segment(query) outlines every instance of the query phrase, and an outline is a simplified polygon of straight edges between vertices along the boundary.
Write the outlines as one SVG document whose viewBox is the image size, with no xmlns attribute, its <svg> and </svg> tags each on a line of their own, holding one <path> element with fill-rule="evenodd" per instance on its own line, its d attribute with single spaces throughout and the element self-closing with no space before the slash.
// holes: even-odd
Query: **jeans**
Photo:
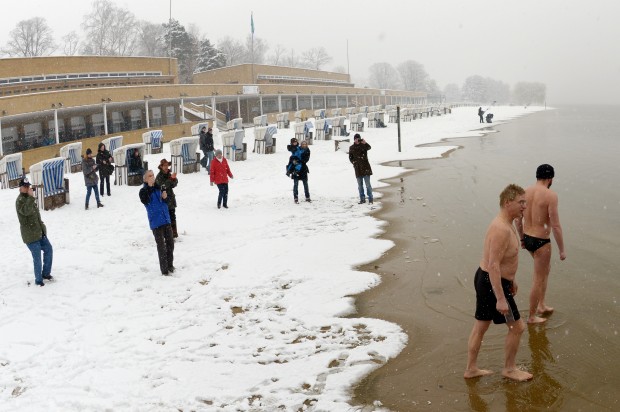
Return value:
<svg viewBox="0 0 620 412">
<path fill-rule="evenodd" d="M 204 153 L 207 158 L 207 163 L 206 168 L 208 173 L 210 174 L 210 166 L 214 156 L 214 151 L 208 151 Z"/>
<path fill-rule="evenodd" d="M 295 199 L 298 199 L 298 184 L 300 180 L 302 181 L 304 189 L 305 198 L 308 199 L 310 198 L 308 183 L 308 179 L 307 176 L 302 179 L 298 178 L 299 177 L 294 177 L 293 193 Z"/>
<path fill-rule="evenodd" d="M 105 182 L 107 190 L 107 195 L 109 196 L 111 195 L 110 188 L 110 176 L 108 175 L 102 178 L 100 174 L 100 185 L 99 187 L 100 193 L 103 197 L 104 193 L 104 182 Z"/>
<path fill-rule="evenodd" d="M 228 183 L 220 183 L 222 184 L 217 184 L 217 185 L 219 192 L 218 197 L 218 201 L 217 203 L 218 207 L 223 204 L 224 207 L 227 207 L 228 191 Z"/>
<path fill-rule="evenodd" d="M 366 175 L 361 177 L 357 177 L 358 187 L 360 198 L 361 201 L 365 201 L 364 188 L 364 184 L 365 182 L 367 196 L 369 201 L 373 202 L 372 188 L 370 182 L 370 175 Z"/>
<path fill-rule="evenodd" d="M 169 271 L 169 268 L 173 267 L 173 262 L 174 242 L 172 228 L 170 224 L 166 224 L 152 230 L 157 244 L 157 249 L 161 273 L 166 275 Z"/>
<path fill-rule="evenodd" d="M 43 282 L 43 276 L 48 276 L 51 274 L 53 255 L 53 249 L 47 237 L 44 234 L 41 239 L 27 244 L 27 246 L 31 252 L 33 258 L 35 282 L 39 284 Z M 42 265 L 42 260 L 41 253 L 43 253 L 43 268 Z"/>
<path fill-rule="evenodd" d="M 94 191 L 95 196 L 97 204 L 101 203 L 100 202 L 99 192 L 97 188 L 97 187 L 96 183 L 95 185 L 87 186 L 87 193 L 85 203 L 86 206 L 90 205 L 89 204 L 90 197 L 91 195 L 91 191 Z"/>
</svg>

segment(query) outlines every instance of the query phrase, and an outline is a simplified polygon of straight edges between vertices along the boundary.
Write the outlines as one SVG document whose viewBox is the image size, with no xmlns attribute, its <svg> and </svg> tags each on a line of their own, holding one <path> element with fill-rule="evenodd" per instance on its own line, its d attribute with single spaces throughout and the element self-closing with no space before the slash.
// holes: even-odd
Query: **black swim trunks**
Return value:
<svg viewBox="0 0 620 412">
<path fill-rule="evenodd" d="M 550 239 L 544 239 L 531 236 L 524 234 L 522 241 L 523 241 L 525 249 L 533 253 L 541 247 L 548 243 L 550 243 Z"/>
<path fill-rule="evenodd" d="M 474 280 L 476 295 L 476 306 L 475 319 L 483 321 L 488 321 L 492 320 L 496 324 L 506 323 L 506 319 L 496 308 L 497 301 L 493 292 L 488 272 L 484 271 L 478 267 Z M 513 314 L 515 321 L 520 319 L 520 315 L 511 291 L 513 282 L 501 277 L 501 285 L 508 304 Z"/>
</svg>

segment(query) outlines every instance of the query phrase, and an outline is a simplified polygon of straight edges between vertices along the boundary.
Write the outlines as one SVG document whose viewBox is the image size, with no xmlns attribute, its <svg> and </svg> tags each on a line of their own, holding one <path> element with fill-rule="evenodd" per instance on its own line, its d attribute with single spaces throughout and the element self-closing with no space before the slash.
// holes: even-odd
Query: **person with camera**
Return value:
<svg viewBox="0 0 620 412">
<path fill-rule="evenodd" d="M 85 184 L 87 188 L 87 192 L 85 202 L 85 210 L 88 210 L 89 206 L 89 202 L 92 190 L 94 192 L 97 204 L 97 208 L 105 206 L 100 202 L 99 192 L 97 187 L 98 179 L 97 173 L 98 165 L 95 164 L 95 160 L 92 156 L 92 151 L 89 147 L 86 151 L 86 157 L 82 163 L 82 169 L 84 176 Z"/>
<path fill-rule="evenodd" d="M 27 178 L 24 177 L 19 183 L 19 193 L 16 203 L 16 209 L 20 226 L 20 230 L 23 241 L 31 252 L 33 259 L 35 282 L 37 286 L 45 286 L 43 280 L 53 280 L 51 273 L 53 258 L 53 248 L 47 237 L 46 225 L 42 222 L 38 206 L 37 206 L 32 187 Z M 42 253 L 43 255 L 43 266 L 42 263 Z"/>
<path fill-rule="evenodd" d="M 163 191 L 167 192 L 166 202 L 168 206 L 172 230 L 174 238 L 178 237 L 176 217 L 176 212 L 177 203 L 173 188 L 177 187 L 178 181 L 176 173 L 171 173 L 169 168 L 171 164 L 165 158 L 160 161 L 160 165 L 158 166 L 159 172 L 156 178 L 156 182 L 161 189 Z"/>
<path fill-rule="evenodd" d="M 359 204 L 364 204 L 366 201 L 366 197 L 364 193 L 364 183 L 366 186 L 366 196 L 367 194 L 369 204 L 373 204 L 373 197 L 372 188 L 370 182 L 370 177 L 372 174 L 372 170 L 368 160 L 367 152 L 372 148 L 358 133 L 354 135 L 354 144 L 349 147 L 349 161 L 353 164 L 357 180 L 360 199 Z"/>
<path fill-rule="evenodd" d="M 174 258 L 174 241 L 170 215 L 167 200 L 169 195 L 165 189 L 156 182 L 154 174 L 152 170 L 147 170 L 143 176 L 143 186 L 139 192 L 140 201 L 144 204 L 146 209 L 150 227 L 153 233 L 156 242 L 160 268 L 162 275 L 167 276 L 176 270 L 173 264 Z"/>
<path fill-rule="evenodd" d="M 293 188 L 294 202 L 298 205 L 298 186 L 300 179 L 303 184 L 306 203 L 311 201 L 308 185 L 308 176 L 309 170 L 307 163 L 310 159 L 310 150 L 307 141 L 303 140 L 299 146 L 296 138 L 291 138 L 291 144 L 286 147 L 291 153 L 288 164 L 286 168 L 286 175 L 292 178 L 294 182 Z"/>
<path fill-rule="evenodd" d="M 217 149 L 215 152 L 215 158 L 211 164 L 210 183 L 212 187 L 215 183 L 217 186 L 219 191 L 217 204 L 218 210 L 222 206 L 227 209 L 228 191 L 228 178 L 233 178 L 233 176 L 227 161 L 223 156 L 221 150 Z"/>
<path fill-rule="evenodd" d="M 104 143 L 100 143 L 98 146 L 98 151 L 96 157 L 96 163 L 99 169 L 100 187 L 99 186 L 100 195 L 104 197 L 104 182 L 107 189 L 107 195 L 111 197 L 110 184 L 110 177 L 114 170 L 113 159 L 110 153 L 106 148 Z"/>
</svg>

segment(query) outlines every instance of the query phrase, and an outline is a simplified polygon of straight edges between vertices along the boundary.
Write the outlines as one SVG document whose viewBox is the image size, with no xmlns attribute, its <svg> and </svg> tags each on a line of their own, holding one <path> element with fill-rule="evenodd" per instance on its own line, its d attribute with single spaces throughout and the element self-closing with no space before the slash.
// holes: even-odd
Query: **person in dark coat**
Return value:
<svg viewBox="0 0 620 412">
<path fill-rule="evenodd" d="M 33 191 L 30 184 L 25 177 L 19 183 L 19 193 L 16 203 L 16 209 L 20 226 L 20 230 L 23 241 L 31 252 L 33 259 L 35 284 L 39 286 L 44 286 L 43 280 L 53 280 L 51 273 L 53 258 L 53 248 L 47 237 L 46 225 L 42 222 L 39 210 L 36 203 Z M 43 266 L 42 263 L 42 253 L 43 255 Z"/>
<path fill-rule="evenodd" d="M 359 134 L 354 134 L 354 144 L 349 147 L 349 161 L 353 164 L 357 180 L 360 199 L 359 204 L 364 204 L 366 201 L 366 197 L 364 193 L 364 182 L 366 186 L 366 193 L 369 203 L 372 204 L 373 200 L 372 188 L 370 182 L 370 177 L 372 174 L 372 170 L 368 160 L 367 152 L 372 148 Z"/>
<path fill-rule="evenodd" d="M 478 114 L 480 123 L 484 123 L 484 110 L 483 112 L 482 107 L 479 107 Z"/>
<path fill-rule="evenodd" d="M 177 174 L 171 172 L 169 168 L 171 164 L 167 159 L 161 159 L 159 167 L 158 165 L 159 172 L 156 178 L 156 182 L 162 191 L 166 191 L 167 193 L 166 202 L 168 206 L 172 229 L 174 238 L 178 237 L 176 217 L 176 209 L 177 205 L 174 190 L 178 183 Z"/>
<path fill-rule="evenodd" d="M 166 276 L 175 271 L 173 263 L 174 259 L 174 241 L 169 210 L 167 202 L 168 193 L 164 190 L 156 183 L 154 174 L 152 170 L 148 170 L 143 177 L 144 183 L 139 192 L 140 201 L 145 205 L 150 228 L 152 231 L 156 242 L 160 268 L 162 275 Z"/>
<path fill-rule="evenodd" d="M 307 163 L 310 159 L 310 150 L 307 141 L 302 141 L 300 146 L 298 146 L 296 138 L 291 138 L 291 144 L 286 147 L 291 153 L 287 167 L 286 175 L 291 177 L 294 181 L 293 189 L 294 199 L 294 203 L 299 203 L 298 198 L 298 184 L 301 179 L 303 184 L 306 203 L 311 201 L 308 184 L 308 176 L 309 170 Z"/>
<path fill-rule="evenodd" d="M 217 186 L 219 191 L 217 205 L 218 209 L 222 207 L 228 208 L 227 204 L 228 196 L 228 178 L 233 178 L 232 174 L 227 161 L 222 155 L 222 151 L 218 148 L 215 152 L 215 158 L 211 166 L 210 183 L 212 187 L 215 183 Z"/>
<path fill-rule="evenodd" d="M 134 150 L 130 159 L 129 164 L 129 172 L 133 174 L 135 174 L 144 175 L 144 171 L 143 162 L 140 154 L 140 150 L 138 148 L 134 148 Z"/>
<path fill-rule="evenodd" d="M 92 158 L 92 151 L 89 147 L 86 151 L 86 157 L 82 163 L 82 169 L 84 176 L 85 184 L 87 188 L 87 192 L 85 202 L 85 210 L 88 210 L 91 191 L 94 191 L 95 196 L 98 208 L 104 206 L 100 201 L 99 192 L 97 188 L 98 179 L 97 172 L 98 167 L 95 163 L 95 159 Z"/>
<path fill-rule="evenodd" d="M 98 146 L 98 151 L 96 157 L 96 163 L 99 169 L 100 187 L 99 186 L 100 195 L 104 197 L 104 182 L 106 185 L 107 191 L 107 195 L 111 197 L 110 184 L 110 177 L 113 172 L 114 168 L 113 164 L 113 159 L 110 153 L 106 148 L 104 143 L 100 143 Z"/>
<path fill-rule="evenodd" d="M 207 132 L 206 127 L 203 127 L 200 133 L 199 144 L 200 142 L 200 148 L 203 152 L 204 156 L 202 165 L 206 168 L 207 172 L 210 173 L 210 166 L 214 156 L 214 143 L 212 131 L 212 128 L 209 128 Z"/>
</svg>

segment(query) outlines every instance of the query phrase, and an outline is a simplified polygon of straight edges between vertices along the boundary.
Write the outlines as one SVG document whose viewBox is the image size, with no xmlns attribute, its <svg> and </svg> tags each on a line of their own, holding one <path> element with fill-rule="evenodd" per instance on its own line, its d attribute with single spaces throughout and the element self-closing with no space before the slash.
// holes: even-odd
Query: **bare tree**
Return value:
<svg viewBox="0 0 620 412">
<path fill-rule="evenodd" d="M 338 73 L 342 73 L 346 74 L 347 72 L 347 68 L 341 65 L 340 65 L 333 68 L 332 71 Z"/>
<path fill-rule="evenodd" d="M 242 43 L 228 36 L 227 36 L 219 41 L 219 49 L 225 54 L 226 58 L 226 65 L 229 66 L 242 63 L 243 56 L 245 51 Z"/>
<path fill-rule="evenodd" d="M 269 48 L 268 44 L 263 40 L 259 38 L 255 37 L 252 43 L 252 35 L 248 35 L 246 38 L 244 62 L 247 63 L 264 64 L 265 58 L 267 52 Z"/>
<path fill-rule="evenodd" d="M 278 66 L 278 65 L 282 65 L 284 61 L 283 57 L 286 52 L 286 48 L 283 45 L 279 44 L 274 47 L 273 54 L 269 57 L 268 62 L 269 60 L 270 64 Z"/>
<path fill-rule="evenodd" d="M 456 84 L 454 83 L 450 83 L 445 86 L 443 92 L 447 102 L 459 102 L 462 100 L 460 87 Z"/>
<path fill-rule="evenodd" d="M 428 91 L 429 82 L 429 77 L 423 65 L 413 60 L 409 60 L 402 63 L 398 66 L 398 70 L 403 87 L 405 90 L 418 91 Z"/>
<path fill-rule="evenodd" d="M 82 26 L 86 33 L 84 52 L 88 54 L 101 55 L 119 55 L 124 56 L 133 54 L 137 44 L 138 36 L 137 22 L 135 16 L 129 10 L 118 7 L 109 0 L 95 0 L 93 3 L 93 8 L 91 13 L 84 16 Z"/>
<path fill-rule="evenodd" d="M 369 67 L 370 75 L 370 83 L 373 87 L 381 89 L 393 89 L 398 88 L 398 72 L 388 63 L 376 63 Z"/>
<path fill-rule="evenodd" d="M 301 59 L 304 66 L 316 70 L 321 70 L 322 66 L 332 61 L 332 57 L 328 55 L 328 54 L 324 47 L 316 47 L 304 52 Z"/>
<path fill-rule="evenodd" d="M 35 17 L 30 19 L 21 21 L 15 27 L 9 34 L 9 40 L 6 46 L 2 51 L 11 56 L 33 57 L 50 55 L 56 48 L 53 39 L 52 31 L 44 18 L 39 17 Z"/>
<path fill-rule="evenodd" d="M 62 37 L 64 43 L 63 48 L 64 55 L 68 56 L 72 56 L 76 54 L 78 49 L 79 43 L 79 37 L 75 31 L 72 31 Z"/>
<path fill-rule="evenodd" d="M 164 32 L 164 25 L 152 23 L 147 21 L 142 21 L 138 24 L 137 45 L 137 53 L 142 56 L 161 57 L 166 56 L 166 51 L 167 45 L 163 42 Z"/>
<path fill-rule="evenodd" d="M 291 48 L 291 54 L 284 59 L 285 61 L 285 65 L 289 67 L 301 67 L 299 56 L 297 56 L 296 57 L 294 48 Z"/>
</svg>

